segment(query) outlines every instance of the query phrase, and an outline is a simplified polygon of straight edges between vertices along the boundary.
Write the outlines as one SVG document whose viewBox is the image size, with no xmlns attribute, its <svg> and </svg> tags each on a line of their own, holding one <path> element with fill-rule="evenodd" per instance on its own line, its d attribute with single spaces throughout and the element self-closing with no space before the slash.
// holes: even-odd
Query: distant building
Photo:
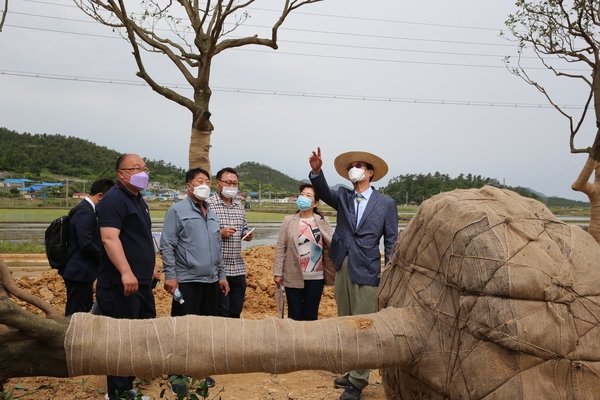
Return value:
<svg viewBox="0 0 600 400">
<path fill-rule="evenodd" d="M 25 187 L 25 185 L 33 182 L 32 180 L 23 178 L 16 179 L 14 178 L 8 178 L 3 181 L 5 187 L 9 188 L 10 187 Z"/>
</svg>

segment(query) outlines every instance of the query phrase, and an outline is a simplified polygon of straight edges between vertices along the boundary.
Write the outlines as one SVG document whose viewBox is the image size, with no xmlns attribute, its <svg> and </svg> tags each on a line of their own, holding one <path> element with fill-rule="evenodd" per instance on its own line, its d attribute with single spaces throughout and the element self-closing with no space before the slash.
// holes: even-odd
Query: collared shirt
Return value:
<svg viewBox="0 0 600 400">
<path fill-rule="evenodd" d="M 232 199 L 231 206 L 227 205 L 219 195 L 215 194 L 206 201 L 210 205 L 212 210 L 218 215 L 221 228 L 232 226 L 237 230 L 231 238 L 223 239 L 221 248 L 223 261 L 227 276 L 238 276 L 246 274 L 246 266 L 241 253 L 243 232 L 247 227 L 246 213 L 241 203 L 236 199 Z"/>
<path fill-rule="evenodd" d="M 355 205 L 355 212 L 357 216 L 357 221 L 356 225 L 358 226 L 361 220 L 363 214 L 366 208 L 368 201 L 370 197 L 373 192 L 373 189 L 370 185 L 369 188 L 362 193 L 360 194 L 363 198 L 360 202 L 356 201 L 356 195 L 359 194 L 355 191 L 354 201 Z"/>
<path fill-rule="evenodd" d="M 89 197 L 90 196 L 87 196 L 83 199 L 85 200 L 91 205 L 95 213 L 96 209 L 95 204 Z"/>
<path fill-rule="evenodd" d="M 129 264 L 140 285 L 151 285 L 155 264 L 155 252 L 151 229 L 151 220 L 148 207 L 141 194 L 135 195 L 128 190 L 121 182 L 117 182 L 103 197 L 96 208 L 99 228 L 106 227 L 119 229 L 119 239 L 122 244 L 123 250 Z M 104 254 L 100 263 L 97 286 L 102 287 L 109 287 L 113 284 L 121 284 L 121 274 L 112 263 L 108 256 Z"/>
</svg>

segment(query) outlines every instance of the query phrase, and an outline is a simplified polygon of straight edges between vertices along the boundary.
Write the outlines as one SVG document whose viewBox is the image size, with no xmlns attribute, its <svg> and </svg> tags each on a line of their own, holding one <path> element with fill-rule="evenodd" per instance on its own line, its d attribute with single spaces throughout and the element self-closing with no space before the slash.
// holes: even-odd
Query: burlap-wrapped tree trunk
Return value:
<svg viewBox="0 0 600 400">
<path fill-rule="evenodd" d="M 48 348 L 53 355 L 63 352 L 68 375 L 105 374 L 151 377 L 169 373 L 183 373 L 198 377 L 214 374 L 253 372 L 282 373 L 306 368 L 344 372 L 352 369 L 381 368 L 386 395 L 391 399 L 600 399 L 600 247 L 587 232 L 559 221 L 540 202 L 524 198 L 513 192 L 487 187 L 480 190 L 459 190 L 437 196 L 425 202 L 400 237 L 389 265 L 383 274 L 378 296 L 379 313 L 308 322 L 274 319 L 254 321 L 192 316 L 149 320 L 117 320 L 85 314 L 74 314 L 64 335 L 64 349 Z M 2 351 L 9 343 L 0 346 L 0 379 L 24 373 L 3 362 Z M 29 329 L 30 340 L 43 340 L 37 330 Z M 0 322 L 7 321 L 0 312 Z"/>
<path fill-rule="evenodd" d="M 189 169 L 198 168 L 202 168 L 209 172 L 211 167 L 209 155 L 210 147 L 210 140 L 212 131 L 203 131 L 192 128 L 191 132 L 189 154 Z"/>
<path fill-rule="evenodd" d="M 558 221 L 547 208 L 538 201 L 524 198 L 513 192 L 487 187 L 480 190 L 456 191 L 436 196 L 424 203 L 399 239 L 388 269 L 383 275 L 378 296 L 379 308 L 393 306 L 415 316 L 418 323 L 404 328 L 413 333 L 410 350 L 413 357 L 408 364 L 382 371 L 386 393 L 390 399 L 581 399 L 600 398 L 600 332 L 597 327 L 600 316 L 600 247 L 588 233 Z"/>
</svg>

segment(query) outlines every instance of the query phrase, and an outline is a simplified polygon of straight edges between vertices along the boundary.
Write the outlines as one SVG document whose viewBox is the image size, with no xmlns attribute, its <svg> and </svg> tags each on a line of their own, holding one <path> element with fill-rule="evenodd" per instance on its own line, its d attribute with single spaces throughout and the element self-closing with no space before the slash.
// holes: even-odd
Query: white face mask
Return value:
<svg viewBox="0 0 600 400">
<path fill-rule="evenodd" d="M 210 195 L 210 187 L 206 185 L 202 185 L 194 187 L 193 188 L 193 193 L 194 195 L 197 199 L 202 201 L 207 199 Z"/>
<path fill-rule="evenodd" d="M 229 187 L 223 186 L 221 192 L 222 196 L 226 198 L 232 198 L 236 197 L 238 190 L 238 189 L 233 187 Z"/>
<path fill-rule="evenodd" d="M 361 168 L 352 167 L 348 172 L 348 176 L 349 180 L 353 183 L 355 183 L 363 179 L 366 175 L 365 176 L 366 171 Z"/>
</svg>

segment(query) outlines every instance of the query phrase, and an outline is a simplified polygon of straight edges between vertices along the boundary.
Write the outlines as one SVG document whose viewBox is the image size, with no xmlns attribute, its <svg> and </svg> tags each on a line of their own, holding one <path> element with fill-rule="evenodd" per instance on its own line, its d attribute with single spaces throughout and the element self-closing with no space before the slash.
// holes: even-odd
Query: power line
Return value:
<svg viewBox="0 0 600 400">
<path fill-rule="evenodd" d="M 488 46 L 509 47 L 514 48 L 517 46 L 513 43 L 489 43 L 447 40 L 431 39 L 415 38 L 396 36 L 378 35 L 374 35 L 355 33 L 328 31 L 324 31 L 311 29 L 306 29 L 292 28 L 283 26 L 279 30 L 295 31 L 307 33 L 312 33 L 358 37 L 372 39 L 385 39 L 411 41 L 439 43 L 467 45 Z M 63 20 L 75 22 L 90 23 L 101 24 L 95 21 L 60 17 L 27 13 L 17 12 L 13 11 L 12 14 L 42 18 L 48 19 Z M 264 29 L 271 29 L 271 26 L 247 24 L 243 24 L 242 27 L 248 27 Z M 157 31 L 169 31 L 169 29 L 161 28 L 153 28 Z M 19 26 L 23 28 L 37 29 L 36 28 Z M 65 32 L 63 33 L 78 34 L 75 32 Z"/>
<path fill-rule="evenodd" d="M 335 59 L 363 61 L 409 64 L 444 66 L 464 67 L 487 68 L 506 68 L 506 65 L 488 65 L 461 63 L 450 63 L 436 62 L 414 61 L 404 60 L 382 59 L 367 57 L 357 57 L 313 54 L 305 53 L 300 53 L 284 52 L 279 50 L 275 51 L 266 51 L 253 49 L 235 48 L 231 50 L 250 52 L 285 55 Z M 97 34 L 64 31 L 60 30 L 41 28 L 36 28 L 7 24 L 8 27 L 33 30 L 38 31 L 77 35 L 93 37 L 116 39 L 125 40 L 117 36 L 109 36 Z M 541 65 L 540 67 L 528 67 L 527 70 L 548 70 Z M 584 69 L 563 69 L 563 71 L 588 71 Z M 459 55 L 460 54 L 450 53 L 449 54 Z M 433 55 L 437 52 L 431 52 Z M 491 54 L 490 57 L 496 57 Z M 442 52 L 438 54 L 446 54 Z"/>
<path fill-rule="evenodd" d="M 442 66 L 465 67 L 488 68 L 499 68 L 504 69 L 507 67 L 503 65 L 487 65 L 473 64 L 451 63 L 416 61 L 403 60 L 383 59 L 377 59 L 365 57 L 356 57 L 312 54 L 284 52 L 279 50 L 275 51 L 268 51 L 252 49 L 237 48 L 236 51 L 253 52 L 271 54 L 278 55 L 276 54 L 309 57 L 324 58 L 346 60 L 364 61 L 409 64 L 429 65 Z M 548 70 L 544 67 L 532 67 L 527 70 Z M 568 71 L 576 71 L 572 69 Z"/>
<path fill-rule="evenodd" d="M 340 94 L 280 91 L 246 88 L 212 87 L 213 91 L 221 92 L 262 95 L 296 97 L 317 98 L 324 99 L 366 101 L 377 102 L 443 105 L 518 108 L 541 109 L 550 109 L 555 108 L 549 104 L 515 103 L 471 101 L 450 100 L 403 98 Z M 0 70 L 0 75 L 67 81 L 134 86 L 150 87 L 143 81 L 122 80 L 90 77 L 72 76 L 53 74 L 28 72 L 22 71 Z M 185 84 L 162 84 L 160 85 L 172 89 L 177 89 L 192 90 L 189 86 Z M 560 109 L 583 109 L 583 106 L 571 105 L 561 105 Z"/>
<path fill-rule="evenodd" d="M 504 55 L 442 51 L 415 50 L 380 47 L 375 47 L 339 44 L 307 42 L 303 41 L 279 40 L 282 42 L 319 46 L 366 50 L 401 52 L 419 54 L 448 55 L 466 57 L 485 57 L 504 58 Z M 333 35 L 341 35 L 358 37 L 426 42 L 467 45 L 514 47 L 514 44 L 503 44 L 444 40 L 400 37 L 380 35 L 372 35 L 303 29 L 281 28 L 295 31 Z M 379 59 L 367 57 L 356 57 L 310 54 L 304 54 L 278 51 L 279 54 L 293 55 L 309 57 L 327 58 L 351 60 L 383 62 L 432 65 L 483 68 L 505 68 L 505 65 L 480 65 L 465 63 L 450 63 Z M 124 40 L 119 36 L 112 36 L 52 29 L 7 24 L 8 27 L 74 35 Z M 59 17 L 27 13 L 13 12 L 13 14 L 88 23 L 98 23 L 93 21 Z M 34 0 L 23 0 L 30 2 L 61 6 L 65 5 Z M 538 56 L 521 56 L 521 59 L 528 59 L 537 60 Z M 530 70 L 546 70 L 544 66 L 526 68 Z M 564 69 L 564 71 L 580 72 L 588 70 L 582 69 Z M 243 26 L 265 28 L 271 27 L 249 24 Z M 467 29 L 471 27 L 449 26 L 450 27 Z M 170 31 L 167 29 L 154 28 L 161 31 Z M 387 20 L 385 21 L 402 23 L 404 22 Z M 244 49 L 244 51 L 260 51 Z M 261 10 L 274 11 L 276 10 L 261 9 Z M 68 7 L 77 7 L 68 4 Z M 359 17 L 347 17 L 359 19 Z"/>
<path fill-rule="evenodd" d="M 466 53 L 443 51 L 437 51 L 402 49 L 387 47 L 363 46 L 317 42 L 277 39 L 281 43 L 288 43 L 301 44 L 313 46 L 338 47 L 338 48 L 385 51 L 419 53 L 427 54 L 467 56 L 480 57 L 490 57 L 503 58 L 506 54 L 494 54 Z M 12 14 L 50 19 L 62 20 L 76 22 L 99 24 L 98 22 L 91 20 L 85 20 L 69 18 L 51 16 L 34 14 L 17 12 L 12 12 Z M 487 46 L 506 46 L 505 44 L 501 45 L 492 43 L 468 43 L 471 44 L 479 44 Z M 7 25 L 18 28 L 36 30 L 41 29 L 25 26 Z M 79 32 L 57 31 L 55 32 L 76 35 L 83 35 Z M 169 29 L 159 28 L 155 28 L 155 31 L 171 32 Z M 537 57 L 529 56 L 522 56 L 521 59 L 537 59 Z M 121 38 L 115 36 L 95 35 L 99 37 L 112 38 Z M 412 40 L 408 38 L 387 37 L 391 39 L 397 39 Z M 433 42 L 437 42 L 437 40 L 423 39 Z M 465 42 L 455 42 L 462 45 Z M 259 26 L 262 28 L 268 28 L 265 26 Z M 312 32 L 319 32 L 317 31 L 309 31 Z"/>
<path fill-rule="evenodd" d="M 336 19 L 363 20 L 363 21 L 380 22 L 411 25 L 428 26 L 449 28 L 468 29 L 479 30 L 496 31 L 500 30 L 495 28 L 462 26 L 458 25 L 439 24 L 419 22 L 409 21 L 402 21 L 385 19 L 381 19 L 361 17 L 347 16 L 306 12 L 294 10 L 296 11 L 292 12 L 296 15 L 305 15 L 325 17 Z M 55 3 L 37 0 L 23 0 L 21 1 L 41 4 L 74 8 L 78 8 L 76 5 Z M 281 13 L 281 10 L 270 9 L 254 7 L 247 7 L 248 10 L 266 11 L 270 12 Z"/>
<path fill-rule="evenodd" d="M 68 4 L 53 3 L 49 2 L 34 0 L 23 0 L 21 1 L 35 3 L 40 4 L 44 4 L 48 5 L 65 7 L 70 8 L 78 8 L 76 5 Z"/>
<path fill-rule="evenodd" d="M 85 33 L 79 32 L 72 32 L 53 29 L 40 28 L 36 28 L 9 24 L 5 24 L 6 27 L 17 28 L 37 31 L 57 33 L 77 35 L 80 36 L 84 36 L 104 38 L 111 39 L 118 39 L 123 40 L 123 38 L 118 36 L 111 36 L 96 34 Z"/>
<path fill-rule="evenodd" d="M 559 173 L 546 179 L 536 183 L 531 186 L 534 187 L 534 188 L 544 183 L 548 182 L 573 170 L 577 168 L 581 169 L 582 167 L 581 163 L 578 163 L 578 164 Z"/>
<path fill-rule="evenodd" d="M 408 21 L 401 21 L 384 19 L 368 18 L 362 17 L 344 16 L 327 14 L 313 13 L 298 11 L 294 11 L 294 14 L 302 15 L 321 16 L 340 19 L 359 20 L 375 22 L 383 22 L 390 23 L 411 25 L 428 26 L 449 28 L 470 29 L 478 30 L 499 31 L 495 28 L 473 27 L 455 25 L 439 24 L 418 22 Z M 251 7 L 247 8 L 262 11 L 280 12 L 280 10 L 275 10 Z"/>
</svg>

